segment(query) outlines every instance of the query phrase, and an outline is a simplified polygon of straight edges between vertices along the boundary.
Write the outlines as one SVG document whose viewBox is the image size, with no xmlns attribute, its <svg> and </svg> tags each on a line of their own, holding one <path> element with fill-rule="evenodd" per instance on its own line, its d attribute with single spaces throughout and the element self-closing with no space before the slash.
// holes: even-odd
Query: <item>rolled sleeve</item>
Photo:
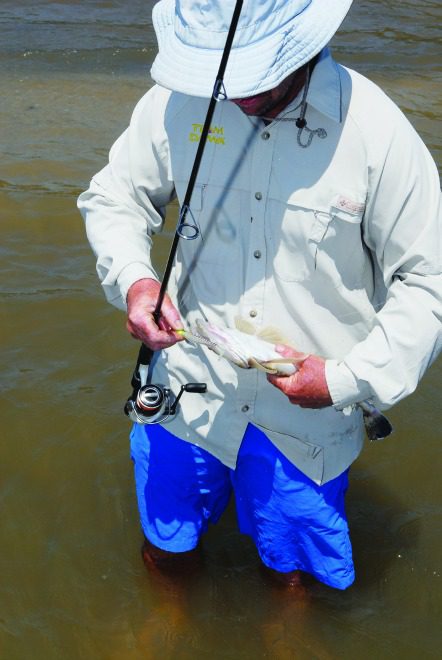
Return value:
<svg viewBox="0 0 442 660">
<path fill-rule="evenodd" d="M 148 267 L 142 263 L 131 263 L 122 270 L 118 278 L 117 283 L 122 300 L 126 302 L 128 292 L 132 284 L 142 279 L 149 278 L 154 279 L 158 281 L 159 279 L 157 275 L 153 269 Z"/>
<path fill-rule="evenodd" d="M 347 407 L 372 397 L 372 392 L 368 382 L 358 380 L 347 366 L 343 363 L 336 360 L 326 360 L 325 367 L 325 372 L 327 384 L 334 407 L 338 410 L 342 410 Z"/>
</svg>

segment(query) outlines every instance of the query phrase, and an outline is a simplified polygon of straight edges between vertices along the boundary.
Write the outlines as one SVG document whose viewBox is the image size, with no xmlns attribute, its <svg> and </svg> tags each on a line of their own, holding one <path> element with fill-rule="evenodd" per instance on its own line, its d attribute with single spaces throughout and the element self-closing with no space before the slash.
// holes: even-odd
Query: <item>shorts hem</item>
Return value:
<svg viewBox="0 0 442 660">
<path fill-rule="evenodd" d="M 198 545 L 200 539 L 193 539 L 186 543 L 181 540 L 181 542 L 168 542 L 161 539 L 151 533 L 147 533 L 143 530 L 144 535 L 148 541 L 158 548 L 165 551 L 173 553 L 182 553 L 191 551 L 195 549 Z"/>
<path fill-rule="evenodd" d="M 354 572 L 350 572 L 338 582 L 330 579 L 327 575 L 312 570 L 302 565 L 297 565 L 292 568 L 282 569 L 275 566 L 273 562 L 267 560 L 258 551 L 259 557 L 265 566 L 280 573 L 289 573 L 293 571 L 300 570 L 309 574 L 322 583 L 330 587 L 335 588 L 340 590 L 344 590 L 351 586 L 354 582 L 355 578 Z"/>
</svg>

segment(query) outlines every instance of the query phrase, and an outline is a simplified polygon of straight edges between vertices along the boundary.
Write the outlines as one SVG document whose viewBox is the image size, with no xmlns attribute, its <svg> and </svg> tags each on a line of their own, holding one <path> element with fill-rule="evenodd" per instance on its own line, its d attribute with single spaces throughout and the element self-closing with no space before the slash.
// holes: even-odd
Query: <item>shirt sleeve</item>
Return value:
<svg viewBox="0 0 442 660">
<path fill-rule="evenodd" d="M 379 274 L 387 293 L 385 302 L 377 313 L 372 330 L 364 340 L 354 346 L 341 363 L 328 361 L 326 375 L 334 406 L 340 409 L 370 396 L 380 407 L 387 408 L 413 392 L 425 371 L 441 350 L 442 287 L 441 268 L 440 185 L 436 167 L 428 151 L 414 130 L 399 110 L 391 104 L 384 115 L 380 115 L 376 123 L 377 135 L 368 145 L 368 197 L 363 226 L 363 239 L 372 256 L 375 275 Z"/>
<path fill-rule="evenodd" d="M 174 196 L 174 186 L 169 173 L 169 154 L 167 136 L 162 123 L 168 92 L 154 86 L 136 106 L 129 126 L 110 149 L 109 164 L 92 179 L 89 189 L 80 195 L 77 203 L 84 219 L 88 239 L 97 258 L 96 269 L 108 301 L 120 309 L 126 309 L 126 292 L 134 282 L 145 277 L 158 279 L 150 259 L 153 234 L 160 232 L 163 226 L 166 205 Z"/>
</svg>

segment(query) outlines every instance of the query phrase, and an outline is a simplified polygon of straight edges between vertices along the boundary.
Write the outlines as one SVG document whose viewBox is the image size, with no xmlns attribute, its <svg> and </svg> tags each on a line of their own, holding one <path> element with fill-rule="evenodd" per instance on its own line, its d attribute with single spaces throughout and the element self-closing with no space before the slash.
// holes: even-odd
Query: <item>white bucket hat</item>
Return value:
<svg viewBox="0 0 442 660">
<path fill-rule="evenodd" d="M 337 30 L 352 4 L 352 0 L 244 0 L 224 79 L 225 89 L 229 98 L 245 98 L 276 87 L 287 76 L 310 60 L 326 46 Z M 153 8 L 153 22 L 159 46 L 159 52 L 152 66 L 151 75 L 156 82 L 169 89 L 194 96 L 211 97 L 235 5 L 235 0 L 161 0 Z"/>
</svg>

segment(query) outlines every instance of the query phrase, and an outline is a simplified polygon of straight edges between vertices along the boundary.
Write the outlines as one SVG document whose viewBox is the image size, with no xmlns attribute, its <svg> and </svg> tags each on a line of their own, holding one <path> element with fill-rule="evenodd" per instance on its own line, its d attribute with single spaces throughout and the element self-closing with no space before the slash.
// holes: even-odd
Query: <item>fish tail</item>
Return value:
<svg viewBox="0 0 442 660">
<path fill-rule="evenodd" d="M 364 401 L 359 404 L 363 413 L 364 422 L 368 438 L 372 441 L 383 439 L 391 434 L 394 429 L 389 421 L 374 405 L 367 401 Z"/>
</svg>

